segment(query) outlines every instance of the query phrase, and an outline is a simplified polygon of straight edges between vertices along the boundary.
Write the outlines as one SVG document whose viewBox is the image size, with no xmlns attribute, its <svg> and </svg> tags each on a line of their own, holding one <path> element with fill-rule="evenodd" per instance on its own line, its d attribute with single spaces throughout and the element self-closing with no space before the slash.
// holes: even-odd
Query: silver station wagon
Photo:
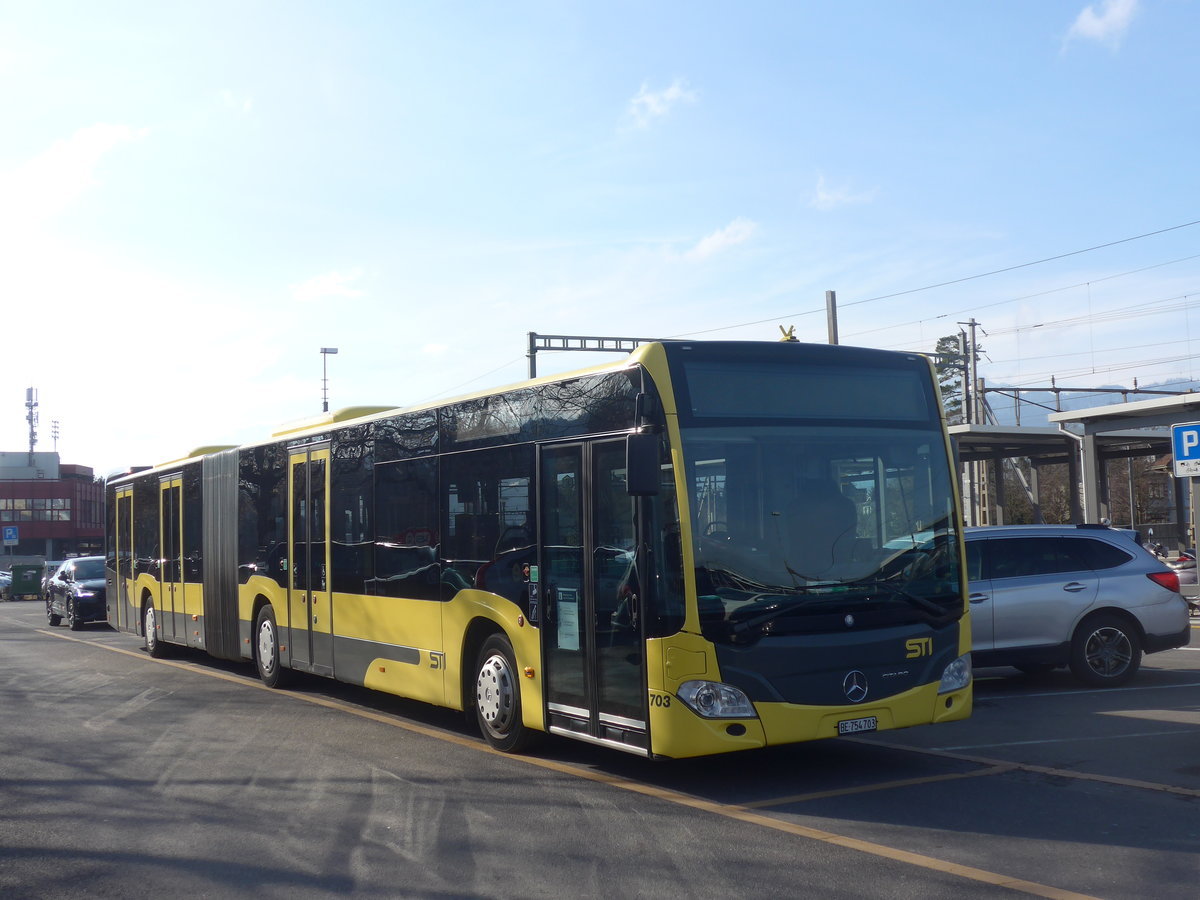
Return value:
<svg viewBox="0 0 1200 900">
<path fill-rule="evenodd" d="M 965 529 L 972 626 L 974 667 L 1011 666 L 1033 674 L 1067 665 L 1075 677 L 1092 686 L 1113 686 L 1125 683 L 1137 672 L 1143 654 L 1184 646 L 1190 641 L 1188 606 L 1180 594 L 1178 574 L 1137 543 L 1134 533 L 1098 525 L 1000 526 Z"/>
</svg>

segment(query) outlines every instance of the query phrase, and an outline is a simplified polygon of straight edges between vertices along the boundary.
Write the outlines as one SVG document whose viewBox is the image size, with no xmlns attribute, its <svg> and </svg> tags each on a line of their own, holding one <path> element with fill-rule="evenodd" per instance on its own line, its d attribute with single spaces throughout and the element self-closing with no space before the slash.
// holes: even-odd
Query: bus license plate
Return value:
<svg viewBox="0 0 1200 900">
<path fill-rule="evenodd" d="M 838 721 L 838 733 L 841 735 L 854 734 L 863 732 L 876 731 L 878 727 L 878 722 L 877 717 L 872 716 L 862 718 Z"/>
</svg>

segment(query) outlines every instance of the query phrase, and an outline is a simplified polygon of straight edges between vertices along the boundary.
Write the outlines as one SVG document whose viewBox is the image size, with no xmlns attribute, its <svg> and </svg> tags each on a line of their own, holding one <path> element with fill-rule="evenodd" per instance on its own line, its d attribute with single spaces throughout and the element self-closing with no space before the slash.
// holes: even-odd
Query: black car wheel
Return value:
<svg viewBox="0 0 1200 900">
<path fill-rule="evenodd" d="M 1116 686 L 1128 682 L 1138 671 L 1142 654 L 1139 635 L 1122 617 L 1106 613 L 1100 613 L 1084 619 L 1072 639 L 1070 670 L 1080 680 L 1092 686 Z"/>
<path fill-rule="evenodd" d="M 53 610 L 52 604 L 48 599 L 46 603 L 47 618 L 50 626 L 59 626 L 63 618 L 57 614 Z"/>
<path fill-rule="evenodd" d="M 78 631 L 82 629 L 83 623 L 78 614 L 74 598 L 68 598 L 66 608 L 66 617 L 71 631 Z"/>
</svg>

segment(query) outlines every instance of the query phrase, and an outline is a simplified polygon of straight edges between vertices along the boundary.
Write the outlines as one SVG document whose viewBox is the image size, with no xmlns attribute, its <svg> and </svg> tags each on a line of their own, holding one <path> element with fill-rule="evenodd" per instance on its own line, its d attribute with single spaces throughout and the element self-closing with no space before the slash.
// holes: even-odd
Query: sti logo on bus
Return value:
<svg viewBox="0 0 1200 900">
<path fill-rule="evenodd" d="M 910 659 L 924 656 L 928 656 L 932 654 L 932 639 L 928 637 L 910 639 L 906 641 L 906 658 Z"/>
</svg>

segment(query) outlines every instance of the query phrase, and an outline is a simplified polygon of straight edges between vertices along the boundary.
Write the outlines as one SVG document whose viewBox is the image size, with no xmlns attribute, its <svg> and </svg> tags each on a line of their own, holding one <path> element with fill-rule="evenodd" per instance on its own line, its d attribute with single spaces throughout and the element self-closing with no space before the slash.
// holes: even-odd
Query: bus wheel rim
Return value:
<svg viewBox="0 0 1200 900">
<path fill-rule="evenodd" d="M 506 659 L 501 654 L 492 654 L 481 667 L 476 684 L 476 702 L 482 720 L 490 732 L 496 736 L 506 735 L 512 727 L 515 708 L 515 685 L 512 673 Z"/>
<path fill-rule="evenodd" d="M 258 648 L 260 665 L 264 671 L 269 673 L 274 668 L 275 652 L 275 638 L 270 621 L 263 621 L 259 627 L 258 640 Z"/>
</svg>

